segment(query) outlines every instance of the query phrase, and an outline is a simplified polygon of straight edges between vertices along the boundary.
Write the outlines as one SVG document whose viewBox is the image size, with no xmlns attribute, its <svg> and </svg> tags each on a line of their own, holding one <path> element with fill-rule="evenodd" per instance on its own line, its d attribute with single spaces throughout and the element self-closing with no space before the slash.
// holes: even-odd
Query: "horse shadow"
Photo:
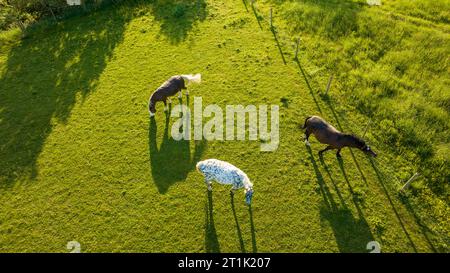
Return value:
<svg viewBox="0 0 450 273">
<path fill-rule="evenodd" d="M 211 191 L 207 191 L 207 201 L 205 207 L 205 249 L 207 253 L 220 253 L 220 244 L 218 240 L 217 234 L 214 222 L 213 211 L 213 206 L 212 193 Z"/>
<path fill-rule="evenodd" d="M 202 140 L 202 141 L 195 142 L 195 149 L 193 154 L 191 154 L 190 145 L 190 140 L 180 140 L 178 141 L 169 136 L 169 115 L 166 113 L 165 122 L 165 126 L 161 144 L 158 149 L 157 140 L 157 126 L 155 118 L 151 118 L 149 125 L 149 151 L 151 174 L 159 192 L 164 195 L 172 185 L 177 182 L 184 181 L 187 177 L 188 173 L 194 169 L 196 164 L 200 159 L 206 147 L 206 141 Z"/>
<path fill-rule="evenodd" d="M 245 246 L 239 222 L 237 217 L 236 212 L 234 201 L 234 195 L 230 195 L 230 202 L 232 210 L 233 215 L 235 222 L 237 233 L 240 249 L 242 253 L 246 253 L 247 252 Z M 252 253 L 257 253 L 256 235 L 256 231 L 253 219 L 253 213 L 251 205 L 248 206 L 249 216 L 250 229 L 251 235 L 252 249 Z"/>
<path fill-rule="evenodd" d="M 321 218 L 329 222 L 335 237 L 339 251 L 343 253 L 366 252 L 367 243 L 374 240 L 369 225 L 363 217 L 356 218 L 350 210 L 346 208 L 330 209 L 323 205 L 320 209 L 320 214 Z"/>
<path fill-rule="evenodd" d="M 253 253 L 257 253 L 256 235 L 256 231 L 253 219 L 253 213 L 251 203 L 248 208 L 249 208 L 249 216 L 251 232 L 252 242 L 252 249 Z"/>
<path fill-rule="evenodd" d="M 241 252 L 244 253 L 246 252 L 245 245 L 243 239 L 242 234 L 239 223 L 236 213 L 234 202 L 234 195 L 230 195 L 230 201 L 233 214 L 236 226 L 239 243 Z"/>
<path fill-rule="evenodd" d="M 324 202 L 320 209 L 320 213 L 321 219 L 325 220 L 329 223 L 334 234 L 339 251 L 344 253 L 359 252 L 365 252 L 366 250 L 367 243 L 374 240 L 369 226 L 359 205 L 355 203 L 358 214 L 357 219 L 347 205 L 336 183 L 332 177 L 331 173 L 323 158 L 319 156 L 320 163 L 324 168 L 338 196 L 339 200 L 342 205 L 340 205 L 335 201 L 330 189 L 325 182 L 324 177 L 321 172 L 311 149 L 308 145 L 307 147 L 308 153 L 309 153 L 311 162 L 315 171 L 315 174 L 320 187 L 320 191 Z"/>
</svg>

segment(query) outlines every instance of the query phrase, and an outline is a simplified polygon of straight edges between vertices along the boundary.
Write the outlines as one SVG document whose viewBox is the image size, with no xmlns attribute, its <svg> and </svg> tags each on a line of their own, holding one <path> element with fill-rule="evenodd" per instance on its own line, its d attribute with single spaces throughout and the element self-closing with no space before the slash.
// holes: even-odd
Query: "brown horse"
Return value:
<svg viewBox="0 0 450 273">
<path fill-rule="evenodd" d="M 310 134 L 313 134 L 319 142 L 328 145 L 325 149 L 319 151 L 319 155 L 328 150 L 333 149 L 337 149 L 336 155 L 341 158 L 340 152 L 342 148 L 347 147 L 352 147 L 357 148 L 370 155 L 376 158 L 377 154 L 372 151 L 370 147 L 361 139 L 353 135 L 343 133 L 339 131 L 319 116 L 312 116 L 307 118 L 306 119 L 303 128 L 305 131 L 306 144 L 309 145 L 309 138 Z"/>
</svg>

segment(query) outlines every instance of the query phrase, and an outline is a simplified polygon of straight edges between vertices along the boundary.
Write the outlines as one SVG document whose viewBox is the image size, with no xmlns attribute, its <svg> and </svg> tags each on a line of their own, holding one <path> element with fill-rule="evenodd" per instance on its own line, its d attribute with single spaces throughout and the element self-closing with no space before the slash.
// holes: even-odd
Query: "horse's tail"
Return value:
<svg viewBox="0 0 450 273">
<path fill-rule="evenodd" d="M 182 78 L 189 83 L 193 82 L 194 83 L 201 83 L 201 74 L 196 74 L 194 75 L 191 74 L 187 75 L 181 75 Z"/>
<path fill-rule="evenodd" d="M 302 129 L 305 129 L 307 126 L 307 121 L 313 116 L 310 116 L 306 118 L 303 126 Z"/>
</svg>

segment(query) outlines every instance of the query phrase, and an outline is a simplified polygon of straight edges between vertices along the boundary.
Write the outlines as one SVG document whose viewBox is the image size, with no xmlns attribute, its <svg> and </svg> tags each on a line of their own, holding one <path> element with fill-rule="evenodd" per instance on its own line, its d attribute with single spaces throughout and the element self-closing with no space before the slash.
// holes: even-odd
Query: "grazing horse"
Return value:
<svg viewBox="0 0 450 273">
<path fill-rule="evenodd" d="M 231 164 L 227 162 L 215 159 L 208 159 L 203 161 L 198 162 L 196 166 L 197 170 L 204 175 L 208 191 L 212 191 L 212 182 L 215 181 L 221 184 L 233 185 L 230 191 L 230 194 L 234 195 L 234 191 L 241 188 L 244 188 L 245 198 L 247 204 L 250 205 L 252 200 L 253 192 L 253 185 L 250 181 L 248 177 L 243 171 Z"/>
<path fill-rule="evenodd" d="M 170 104 L 170 98 L 172 96 L 179 92 L 179 99 L 182 95 L 182 89 L 187 89 L 186 84 L 191 82 L 200 83 L 201 81 L 201 77 L 200 73 L 195 75 L 183 75 L 173 76 L 168 80 L 161 85 L 151 96 L 149 100 L 148 108 L 150 116 L 153 117 L 156 111 L 156 103 L 161 100 L 165 106 L 164 111 L 168 111 L 167 103 L 168 99 Z M 186 90 L 186 96 L 188 93 Z"/>
<path fill-rule="evenodd" d="M 313 134 L 319 142 L 328 145 L 325 149 L 319 151 L 319 155 L 328 150 L 333 149 L 337 149 L 336 155 L 341 158 L 340 152 L 342 148 L 347 147 L 352 147 L 357 148 L 370 155 L 376 158 L 377 154 L 372 151 L 370 147 L 361 139 L 353 135 L 349 134 L 345 134 L 339 131 L 319 116 L 312 116 L 307 118 L 306 119 L 303 128 L 305 131 L 306 144 L 309 145 L 309 138 L 310 134 Z"/>
</svg>

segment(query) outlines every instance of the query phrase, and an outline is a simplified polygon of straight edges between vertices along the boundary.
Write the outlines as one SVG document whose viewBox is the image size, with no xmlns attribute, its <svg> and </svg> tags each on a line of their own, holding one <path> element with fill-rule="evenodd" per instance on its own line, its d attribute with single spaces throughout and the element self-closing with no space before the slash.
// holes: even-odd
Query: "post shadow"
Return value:
<svg viewBox="0 0 450 273">
<path fill-rule="evenodd" d="M 243 3 L 247 12 L 249 11 L 248 8 L 247 4 L 247 0 L 242 0 Z"/>
<path fill-rule="evenodd" d="M 239 243 L 241 252 L 244 253 L 246 252 L 244 242 L 242 237 L 242 233 L 240 227 L 237 217 L 235 209 L 234 200 L 234 195 L 232 194 L 230 194 L 230 201 L 233 214 L 236 226 Z"/>
<path fill-rule="evenodd" d="M 149 128 L 149 159 L 153 180 L 161 194 L 165 194 L 171 186 L 175 183 L 183 181 L 187 178 L 188 173 L 194 169 L 197 162 L 201 157 L 206 147 L 206 141 L 195 142 L 195 149 L 193 155 L 191 155 L 190 146 L 190 140 L 181 140 L 177 141 L 170 137 L 169 136 L 169 114 L 166 112 L 164 133 L 160 147 L 157 146 L 157 126 L 155 117 L 150 119 Z"/>
<path fill-rule="evenodd" d="M 317 100 L 312 88 L 305 72 L 298 58 L 294 60 L 295 61 L 306 83 L 310 94 L 312 97 L 320 113 L 322 114 L 322 110 L 319 104 L 318 100 Z"/>
<path fill-rule="evenodd" d="M 254 15 L 257 20 L 257 22 L 261 30 L 263 29 L 261 24 L 261 20 L 257 12 L 255 6 L 254 8 L 254 4 L 252 1 L 251 6 L 252 10 Z"/>
<path fill-rule="evenodd" d="M 409 200 L 406 196 L 402 196 L 401 200 L 408 210 L 413 216 L 421 229 L 424 236 L 429 245 L 434 253 L 438 253 L 439 252 L 434 245 L 431 239 L 429 238 L 428 233 L 433 233 L 433 231 L 424 223 L 423 222 L 415 211 Z"/>
<path fill-rule="evenodd" d="M 408 232 L 396 208 L 395 207 L 393 202 L 389 194 L 383 181 L 383 179 L 380 171 L 376 165 L 375 166 L 374 161 L 373 159 L 369 157 L 369 160 L 376 174 L 378 181 L 382 188 L 394 212 L 398 220 L 403 231 L 414 251 L 417 252 L 417 249 Z"/>
<path fill-rule="evenodd" d="M 214 222 L 212 193 L 211 191 L 207 191 L 207 201 L 205 207 L 205 249 L 207 253 L 220 253 L 220 244 L 218 240 L 217 234 Z"/>
<path fill-rule="evenodd" d="M 287 63 L 283 52 L 280 44 L 278 39 L 276 31 L 274 27 L 271 27 L 271 31 L 273 35 L 278 49 L 283 61 L 284 65 L 288 64 Z"/>
</svg>

